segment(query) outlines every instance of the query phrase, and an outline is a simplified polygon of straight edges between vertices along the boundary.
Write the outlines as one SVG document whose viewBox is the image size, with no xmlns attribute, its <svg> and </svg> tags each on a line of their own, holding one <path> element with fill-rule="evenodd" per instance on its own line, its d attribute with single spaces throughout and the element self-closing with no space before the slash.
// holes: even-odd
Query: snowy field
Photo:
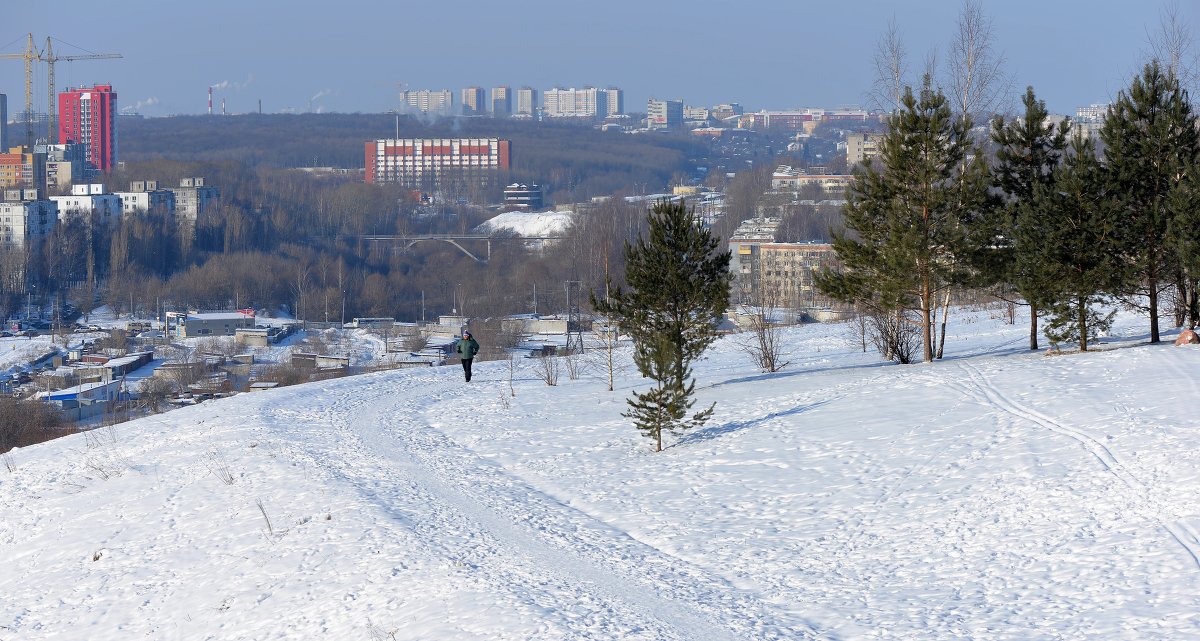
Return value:
<svg viewBox="0 0 1200 641">
<path fill-rule="evenodd" d="M 760 639 L 1200 639 L 1200 413 L 1200 348 L 1144 345 L 1146 320 L 1126 315 L 1098 353 L 1051 356 L 1022 350 L 1027 330 L 978 312 L 955 317 L 944 361 L 929 365 L 887 365 L 855 346 L 845 325 L 811 325 L 787 331 L 792 364 L 779 374 L 759 374 L 732 338 L 720 341 L 697 367 L 699 405 L 717 401 L 715 420 L 658 452 L 619 415 L 631 387 L 646 384 L 626 370 L 610 394 L 598 369 L 548 388 L 523 361 L 509 397 L 508 363 L 480 363 L 469 386 L 457 366 L 388 372 L 237 396 L 16 451 L 0 474 L 0 641 L 55 639 L 737 640 Z"/>
</svg>

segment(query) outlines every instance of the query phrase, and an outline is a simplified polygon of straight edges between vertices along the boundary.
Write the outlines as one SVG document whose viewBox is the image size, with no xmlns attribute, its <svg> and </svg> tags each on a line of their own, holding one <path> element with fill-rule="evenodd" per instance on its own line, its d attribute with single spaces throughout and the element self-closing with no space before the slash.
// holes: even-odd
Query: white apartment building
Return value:
<svg viewBox="0 0 1200 641">
<path fill-rule="evenodd" d="M 179 187 L 167 189 L 174 194 L 174 211 L 186 219 L 193 222 L 207 211 L 217 205 L 220 199 L 220 192 L 216 187 L 206 186 L 204 177 L 193 177 L 191 178 L 181 178 Z"/>
<path fill-rule="evenodd" d="M 647 124 L 650 129 L 678 129 L 683 126 L 684 114 L 684 106 L 681 100 L 658 100 L 651 98 L 647 104 Z"/>
<path fill-rule="evenodd" d="M 95 213 L 95 222 L 105 225 L 113 224 L 119 220 L 122 212 L 121 200 L 116 194 L 104 194 L 104 186 L 100 184 L 81 184 L 72 186 L 72 194 L 68 196 L 53 196 L 49 199 L 56 203 L 60 219 L 70 216 L 82 216 L 88 221 L 92 221 L 91 214 Z"/>
<path fill-rule="evenodd" d="M 543 93 L 543 105 L 545 117 L 553 117 L 603 119 L 609 114 L 608 107 L 608 98 L 609 94 L 605 91 L 591 87 L 580 89 L 571 88 L 567 89 L 556 88 L 548 90 Z"/>
<path fill-rule="evenodd" d="M 56 202 L 46 200 L 33 200 L 20 202 L 0 202 L 0 246 L 12 249 L 22 249 L 32 247 L 50 234 L 57 223 L 58 211 Z"/>
<path fill-rule="evenodd" d="M 622 89 L 615 87 L 609 87 L 604 90 L 607 95 L 607 116 L 621 115 L 624 114 L 624 95 Z"/>
<path fill-rule="evenodd" d="M 847 135 L 846 140 L 847 164 L 851 166 L 866 163 L 879 155 L 884 135 L 880 133 L 852 133 Z"/>
<path fill-rule="evenodd" d="M 175 193 L 169 190 L 159 189 L 156 181 L 135 181 L 130 183 L 130 191 L 114 193 L 120 199 L 122 211 L 125 214 L 144 212 L 157 212 L 173 214 L 176 208 L 176 200 Z"/>
<path fill-rule="evenodd" d="M 525 86 L 517 89 L 515 93 L 516 97 L 516 108 L 515 113 L 521 115 L 534 116 L 538 107 L 538 90 Z"/>
<path fill-rule="evenodd" d="M 430 113 L 442 115 L 451 115 L 453 107 L 453 94 L 449 89 L 435 91 L 431 90 L 422 90 L 402 91 L 400 96 L 403 107 L 410 112 Z"/>
</svg>

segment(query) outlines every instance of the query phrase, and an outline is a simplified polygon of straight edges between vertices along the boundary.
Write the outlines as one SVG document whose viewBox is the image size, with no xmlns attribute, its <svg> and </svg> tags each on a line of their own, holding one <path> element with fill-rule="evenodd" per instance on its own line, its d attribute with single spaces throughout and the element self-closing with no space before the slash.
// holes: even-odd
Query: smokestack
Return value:
<svg viewBox="0 0 1200 641">
<path fill-rule="evenodd" d="M 262 113 L 262 108 L 261 99 L 259 99 L 258 102 L 258 114 L 261 115 Z"/>
<path fill-rule="evenodd" d="M 211 85 L 208 89 L 208 115 L 212 116 L 212 108 L 213 106 L 212 101 L 212 95 L 213 93 Z"/>
<path fill-rule="evenodd" d="M 221 115 L 226 115 L 225 98 L 223 97 L 221 101 Z"/>
</svg>

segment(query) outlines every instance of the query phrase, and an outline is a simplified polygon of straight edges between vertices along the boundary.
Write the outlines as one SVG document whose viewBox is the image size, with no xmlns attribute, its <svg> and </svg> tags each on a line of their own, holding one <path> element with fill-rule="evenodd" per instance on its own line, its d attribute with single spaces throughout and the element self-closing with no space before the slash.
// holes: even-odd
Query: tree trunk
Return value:
<svg viewBox="0 0 1200 641">
<path fill-rule="evenodd" d="M 1086 300 L 1081 296 L 1077 301 L 1077 314 L 1079 337 L 1079 341 L 1081 352 L 1088 352 L 1087 316 L 1087 307 Z"/>
<path fill-rule="evenodd" d="M 1150 343 L 1155 344 L 1160 342 L 1160 338 L 1158 312 L 1158 282 L 1156 278 L 1151 278 L 1149 281 L 1149 302 L 1150 324 Z"/>
<path fill-rule="evenodd" d="M 1039 348 L 1038 339 L 1038 311 L 1036 303 L 1029 302 L 1030 310 L 1030 350 L 1034 351 Z"/>
<path fill-rule="evenodd" d="M 947 289 L 942 308 L 940 336 L 937 351 L 937 357 L 939 360 L 943 358 L 947 324 L 949 305 L 951 298 L 951 291 Z"/>
<path fill-rule="evenodd" d="M 1188 328 L 1194 330 L 1200 321 L 1200 293 L 1197 292 L 1200 287 L 1200 282 L 1188 276 L 1187 283 L 1187 320 Z"/>
<path fill-rule="evenodd" d="M 921 295 L 922 332 L 923 352 L 923 357 L 925 362 L 933 362 L 932 321 L 931 315 L 932 307 L 931 293 L 927 285 Z"/>
</svg>

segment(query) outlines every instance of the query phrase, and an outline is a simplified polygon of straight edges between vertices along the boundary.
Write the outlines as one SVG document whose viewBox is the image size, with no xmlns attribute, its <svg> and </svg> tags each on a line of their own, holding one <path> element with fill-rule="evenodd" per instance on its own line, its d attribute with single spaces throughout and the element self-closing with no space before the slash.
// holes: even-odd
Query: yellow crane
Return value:
<svg viewBox="0 0 1200 641">
<path fill-rule="evenodd" d="M 48 93 L 47 107 L 48 123 L 48 136 L 49 144 L 57 144 L 58 140 L 56 117 L 55 63 L 59 61 L 72 61 L 94 59 L 109 59 L 122 58 L 122 54 L 94 54 L 63 56 L 55 56 L 52 50 L 51 37 L 47 37 L 45 53 L 39 54 L 39 59 L 47 64 L 48 79 L 47 83 Z M 32 33 L 29 39 L 32 47 Z"/>
<path fill-rule="evenodd" d="M 26 132 L 26 144 L 32 151 L 33 141 L 32 91 L 33 62 L 40 59 L 40 54 L 34 46 L 32 33 L 28 33 L 28 49 L 21 53 L 0 54 L 0 58 L 11 59 L 23 59 L 25 67 L 25 110 Z M 9 150 L 0 150 L 5 153 Z"/>
<path fill-rule="evenodd" d="M 55 63 L 61 61 L 72 61 L 90 59 L 104 59 L 123 58 L 121 54 L 93 54 L 66 56 L 58 56 L 53 53 L 50 36 L 46 40 L 46 48 L 44 52 L 37 50 L 34 45 L 33 33 L 29 33 L 27 47 L 24 52 L 16 53 L 0 54 L 0 58 L 9 59 L 23 59 L 25 66 L 25 101 L 26 145 L 31 151 L 34 143 L 32 93 L 34 60 L 47 63 L 48 80 L 47 84 L 48 96 L 47 104 L 48 128 L 48 139 L 51 144 L 57 144 L 55 68 Z"/>
</svg>

